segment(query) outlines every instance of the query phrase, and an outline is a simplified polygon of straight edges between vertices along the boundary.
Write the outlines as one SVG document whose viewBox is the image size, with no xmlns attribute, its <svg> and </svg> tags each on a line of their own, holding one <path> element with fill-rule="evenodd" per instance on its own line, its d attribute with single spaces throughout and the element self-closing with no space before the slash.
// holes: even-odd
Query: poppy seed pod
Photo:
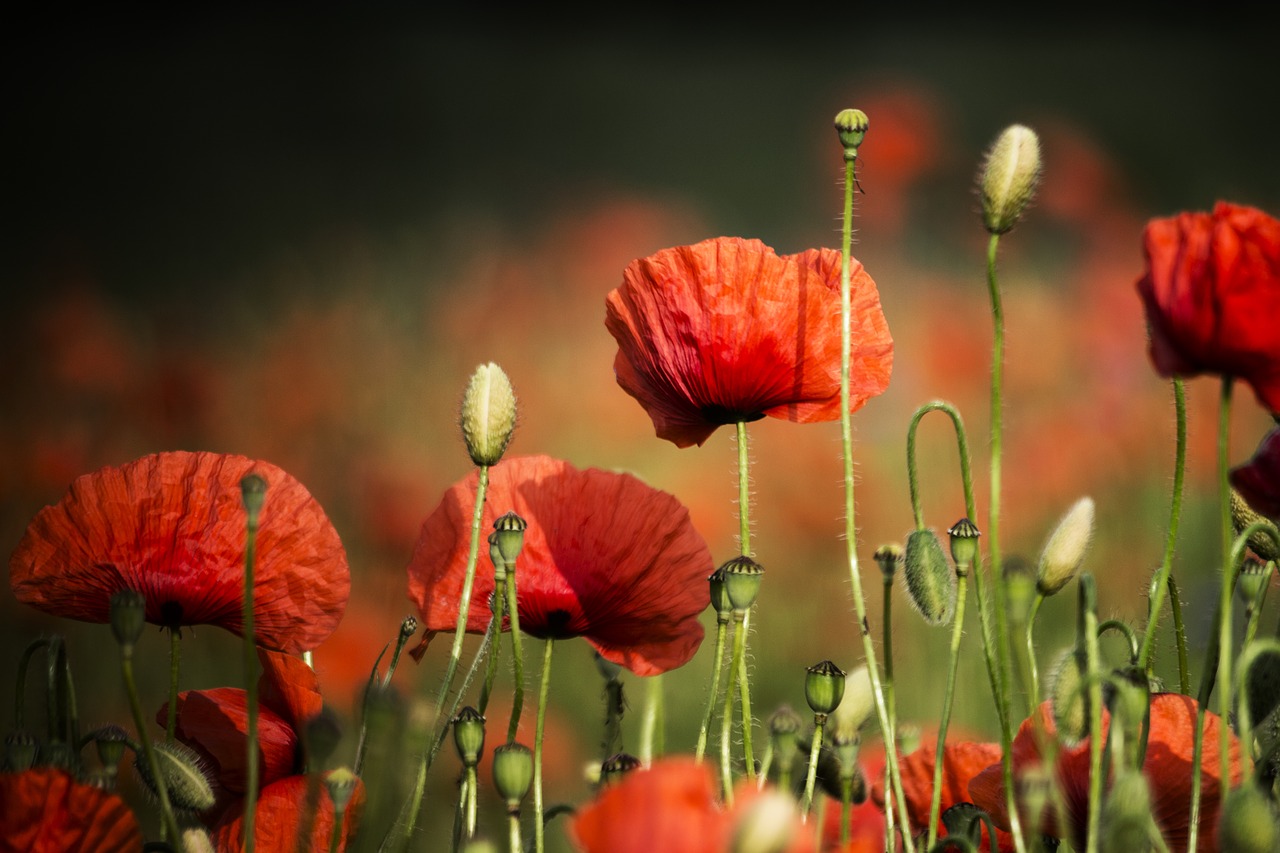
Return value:
<svg viewBox="0 0 1280 853">
<path fill-rule="evenodd" d="M 1235 853 L 1271 853 L 1280 848 L 1280 815 L 1266 794 L 1254 783 L 1247 782 L 1242 786 L 1233 789 L 1227 794 L 1218 826 L 1218 849 Z"/>
<path fill-rule="evenodd" d="M 834 123 L 840 142 L 845 151 L 845 157 L 850 160 L 856 158 L 856 152 L 862 143 L 869 128 L 869 118 L 862 110 L 854 109 L 843 109 L 836 115 Z"/>
<path fill-rule="evenodd" d="M 931 529 L 916 529 L 909 535 L 905 551 L 904 575 L 910 599 L 927 624 L 937 626 L 949 624 L 953 614 L 956 601 L 955 573 L 951 570 L 938 538 Z"/>
<path fill-rule="evenodd" d="M 256 473 L 249 473 L 240 480 L 243 507 L 245 507 L 251 528 L 256 529 L 261 510 L 265 502 L 265 496 L 267 489 L 267 482 L 262 476 Z"/>
<path fill-rule="evenodd" d="M 807 702 L 816 715 L 829 715 L 839 706 L 845 689 L 845 672 L 828 659 L 807 668 L 804 688 Z"/>
<path fill-rule="evenodd" d="M 894 543 L 889 543 L 881 546 L 874 553 L 873 557 L 885 578 L 890 581 L 904 560 L 904 551 L 901 545 Z"/>
<path fill-rule="evenodd" d="M 641 761 L 636 757 L 626 753 L 616 753 L 601 763 L 600 778 L 602 784 L 612 784 L 618 782 L 629 773 L 641 767 Z"/>
<path fill-rule="evenodd" d="M 1262 523 L 1276 530 L 1275 525 L 1268 519 L 1255 511 L 1238 491 L 1232 489 L 1230 495 L 1230 504 L 1234 531 L 1237 536 L 1252 524 Z M 1280 560 L 1280 549 L 1277 548 L 1276 539 L 1262 531 L 1255 531 L 1248 540 L 1249 546 L 1263 561 Z"/>
<path fill-rule="evenodd" d="M 203 811 L 213 806 L 216 799 L 215 794 L 203 767 L 201 758 L 194 750 L 182 744 L 174 742 L 159 742 L 152 747 L 158 766 L 158 770 L 166 789 L 170 803 L 177 809 L 191 813 Z M 157 782 L 146 759 L 141 754 L 135 757 L 135 768 L 140 778 L 152 793 L 158 795 Z"/>
<path fill-rule="evenodd" d="M 1001 568 L 1006 590 L 1006 607 L 1010 624 L 1016 627 L 1025 626 L 1030 616 L 1030 612 L 1037 594 L 1036 579 L 1028 562 L 1018 555 L 1009 555 Z"/>
<path fill-rule="evenodd" d="M 125 730 L 116 725 L 107 725 L 93 732 L 92 736 L 102 765 L 114 773 L 122 760 L 126 749 L 129 745 L 129 739 Z"/>
<path fill-rule="evenodd" d="M 1267 565 L 1252 555 L 1247 555 L 1241 566 L 1237 575 L 1236 593 L 1242 604 L 1247 608 L 1252 608 L 1257 604 L 1265 582 L 1268 578 Z"/>
<path fill-rule="evenodd" d="M 1092 498 L 1084 497 L 1077 501 L 1060 520 L 1047 541 L 1041 554 L 1037 575 L 1037 590 L 1046 597 L 1056 594 L 1080 571 L 1094 532 L 1095 507 Z"/>
<path fill-rule="evenodd" d="M 468 767 L 474 767 L 478 762 L 483 750 L 485 738 L 485 717 L 472 706 L 466 706 L 453 718 L 453 731 L 455 747 L 463 764 Z"/>
<path fill-rule="evenodd" d="M 736 613 L 744 613 L 752 607 L 759 591 L 764 571 L 763 567 L 747 556 L 741 555 L 723 564 L 720 569 L 724 574 L 725 591 Z"/>
<path fill-rule="evenodd" d="M 978 552 L 978 540 L 980 533 L 977 527 L 967 518 L 962 518 L 947 530 L 950 538 L 950 548 L 953 560 L 956 566 L 956 574 L 965 575 L 976 559 Z"/>
<path fill-rule="evenodd" d="M 1038 136 L 1025 126 L 1015 124 L 1005 129 L 988 150 L 981 175 L 980 185 L 984 226 L 992 234 L 1004 234 L 1013 228 L 1036 191 L 1041 173 L 1041 163 Z"/>
<path fill-rule="evenodd" d="M 728 594 L 725 571 L 721 568 L 717 568 L 708 578 L 711 605 L 716 610 L 718 622 L 727 623 L 732 619 L 733 605 Z"/>
<path fill-rule="evenodd" d="M 38 745 L 33 735 L 24 730 L 12 732 L 6 736 L 5 743 L 4 769 L 9 772 L 18 773 L 28 770 L 34 765 L 38 750 Z"/>
<path fill-rule="evenodd" d="M 516 398 L 511 384 L 506 374 L 497 364 L 491 362 L 477 368 L 471 378 L 463 398 L 460 423 L 465 444 L 472 461 L 478 466 L 493 466 L 500 461 L 512 437 L 516 420 Z"/>
<path fill-rule="evenodd" d="M 125 589 L 111 596 L 109 615 L 112 631 L 123 651 L 131 652 L 146 625 L 146 602 L 143 594 L 131 589 Z"/>
<path fill-rule="evenodd" d="M 359 780 L 353 771 L 345 767 L 340 767 L 328 773 L 324 781 L 334 805 L 335 811 L 339 816 L 344 813 L 354 793 Z"/>
<path fill-rule="evenodd" d="M 528 524 L 526 520 L 513 511 L 509 511 L 494 521 L 493 526 L 495 543 L 503 559 L 509 568 L 514 565 L 523 547 L 524 537 Z"/>
<path fill-rule="evenodd" d="M 1160 831 L 1154 823 L 1150 788 L 1145 776 L 1137 770 L 1128 770 L 1119 774 L 1113 783 L 1103 804 L 1101 819 L 1101 850 L 1150 850 L 1153 838 L 1159 837 Z M 1236 850 L 1236 847 L 1224 847 L 1223 850 Z"/>
<path fill-rule="evenodd" d="M 518 810 L 521 802 L 528 792 L 533 780 L 533 759 L 532 752 L 528 747 L 516 742 L 510 742 L 494 748 L 492 768 L 495 787 L 500 796 L 505 800 L 509 811 L 514 812 Z"/>
</svg>

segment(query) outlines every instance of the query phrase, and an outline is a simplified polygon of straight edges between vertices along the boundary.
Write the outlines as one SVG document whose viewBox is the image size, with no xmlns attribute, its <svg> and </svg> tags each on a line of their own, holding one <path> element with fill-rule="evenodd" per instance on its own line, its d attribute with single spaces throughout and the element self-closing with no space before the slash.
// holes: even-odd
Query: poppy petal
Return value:
<svg viewBox="0 0 1280 853">
<path fill-rule="evenodd" d="M 208 690 L 179 693 L 176 733 L 179 740 L 215 762 L 218 781 L 227 791 L 243 794 L 247 780 L 246 751 L 248 724 L 247 692 L 238 688 L 217 688 Z M 263 786 L 294 773 L 298 760 L 299 738 L 291 722 L 265 705 L 259 704 L 258 732 L 260 779 Z M 167 703 L 156 716 L 162 726 L 167 719 Z"/>
<path fill-rule="evenodd" d="M 1280 427 L 1269 432 L 1249 462 L 1230 471 L 1230 482 L 1254 511 L 1280 523 Z"/>
<path fill-rule="evenodd" d="M 718 842 L 725 830 L 727 816 L 719 807 L 717 788 L 708 765 L 687 757 L 674 757 L 656 761 L 651 767 L 632 771 L 620 782 L 606 787 L 595 800 L 578 810 L 570 825 L 570 834 L 583 853 L 710 853 L 723 848 Z"/>
<path fill-rule="evenodd" d="M 306 804 L 308 776 L 294 775 L 277 781 L 263 788 L 257 803 L 254 826 L 255 851 L 259 853 L 293 853 Z M 334 826 L 335 809 L 322 783 L 309 841 L 304 850 L 328 850 Z M 238 809 L 214 829 L 212 837 L 216 849 L 225 853 L 237 853 L 244 850 L 243 809 Z M 363 782 L 357 779 L 357 787 L 343 816 L 343 827 L 338 850 L 345 850 L 357 828 L 365 797 Z"/>
<path fill-rule="evenodd" d="M 120 796 L 89 785 L 80 784 L 66 771 L 44 767 L 17 773 L 0 773 L 0 849 L 49 853 L 131 850 L 141 850 L 143 839 L 135 816 Z"/>
</svg>

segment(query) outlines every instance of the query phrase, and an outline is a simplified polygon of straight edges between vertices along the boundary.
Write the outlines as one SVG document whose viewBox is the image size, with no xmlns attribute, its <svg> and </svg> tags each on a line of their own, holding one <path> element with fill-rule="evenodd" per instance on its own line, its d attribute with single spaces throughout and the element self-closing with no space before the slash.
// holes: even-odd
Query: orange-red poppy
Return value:
<svg viewBox="0 0 1280 853">
<path fill-rule="evenodd" d="M 1256 208 L 1219 202 L 1210 214 L 1185 212 L 1169 218 L 1152 220 L 1143 233 L 1146 271 L 1136 284 L 1145 306 L 1150 339 L 1150 355 L 1162 376 L 1191 376 L 1207 372 L 1240 378 L 1251 385 L 1259 401 L 1272 412 L 1280 412 L 1280 336 L 1274 331 L 1280 327 L 1280 222 Z"/>
<path fill-rule="evenodd" d="M 1147 746 L 1142 770 L 1148 781 L 1156 821 L 1172 853 L 1185 853 L 1188 845 L 1193 746 L 1197 712 L 1197 701 L 1183 694 L 1165 693 L 1152 696 Z M 1060 750 L 1055 773 L 1062 791 L 1072 844 L 1083 850 L 1087 826 L 1090 748 L 1087 737 L 1081 744 Z M 1210 853 L 1214 848 L 1220 802 L 1218 738 L 1221 721 L 1215 714 L 1206 711 L 1203 727 L 1204 748 L 1201 761 L 1201 797 L 1198 853 Z M 1009 829 L 1001 766 L 997 762 L 973 778 L 968 789 L 973 802 L 990 813 L 998 827 Z M 1033 718 L 1022 723 L 1011 747 L 1015 772 L 1040 763 L 1041 757 L 1036 741 Z M 1229 755 L 1233 784 L 1238 784 L 1242 776 L 1240 743 L 1231 733 Z M 1047 733 L 1055 732 L 1051 703 L 1045 701 L 1035 712 Z M 1046 814 L 1040 828 L 1044 834 L 1063 837 L 1051 813 Z M 1105 739 L 1110 719 L 1104 711 L 1102 732 Z"/>
<path fill-rule="evenodd" d="M 1280 427 L 1270 431 L 1248 463 L 1234 468 L 1230 472 L 1230 482 L 1254 511 L 1280 523 Z"/>
<path fill-rule="evenodd" d="M 606 326 L 620 346 L 614 364 L 618 384 L 646 408 L 658 436 L 683 447 L 703 443 L 718 426 L 770 416 L 803 423 L 840 419 L 841 317 L 841 253 L 821 248 L 782 257 L 758 240 L 724 237 L 666 250 L 631 263 L 624 272 L 622 285 L 606 297 Z M 850 410 L 855 410 L 886 389 L 891 374 L 893 346 L 875 284 L 860 263 L 851 258 L 851 327 Z"/>
<path fill-rule="evenodd" d="M 77 783 L 73 776 L 61 769 L 42 767 L 18 773 L 0 773 L 0 850 L 4 853 L 93 853 L 100 851 L 141 850 L 143 840 L 135 815 L 119 795 L 88 785 Z"/>
<path fill-rule="evenodd" d="M 627 474 L 579 468 L 547 456 L 509 457 L 491 468 L 481 528 L 492 531 L 494 519 L 512 510 L 528 522 L 516 570 L 520 629 L 539 638 L 585 637 L 604 657 L 641 675 L 654 675 L 682 665 L 694 655 L 704 635 L 698 616 L 709 606 L 708 576 L 714 569 L 710 552 L 679 500 Z M 427 633 L 455 629 L 470 544 L 470 528 L 479 476 L 475 472 L 447 490 L 438 507 L 425 521 L 408 568 L 410 599 L 417 604 Z M 469 632 L 482 633 L 488 624 L 494 580 L 486 546 L 477 565 L 467 624 Z"/>
<path fill-rule="evenodd" d="M 291 853 L 296 850 L 296 839 L 306 805 L 307 777 L 295 774 L 276 781 L 263 788 L 258 799 L 254 827 L 255 852 L 263 853 Z M 328 850 L 334 826 L 335 809 L 322 784 L 318 809 L 314 816 L 308 850 Z M 232 818 L 224 821 L 211 832 L 215 848 L 222 853 L 239 853 L 244 850 L 243 814 L 237 811 Z M 356 789 L 343 815 L 343 826 L 338 847 L 339 852 L 347 849 L 357 829 L 365 798 L 363 782 L 357 779 Z"/>
<path fill-rule="evenodd" d="M 166 452 L 76 478 L 63 500 L 38 512 L 10 560 L 11 584 L 17 599 L 54 615 L 94 622 L 107 622 L 112 595 L 129 588 L 144 594 L 147 621 L 176 629 L 184 625 L 213 624 L 241 633 L 246 525 L 240 482 L 249 473 L 259 474 L 269 484 L 256 542 L 254 636 L 260 646 L 294 653 L 316 648 L 339 624 L 350 593 L 350 576 L 343 545 L 319 504 L 303 485 L 275 465 L 238 456 L 203 452 Z"/>
</svg>

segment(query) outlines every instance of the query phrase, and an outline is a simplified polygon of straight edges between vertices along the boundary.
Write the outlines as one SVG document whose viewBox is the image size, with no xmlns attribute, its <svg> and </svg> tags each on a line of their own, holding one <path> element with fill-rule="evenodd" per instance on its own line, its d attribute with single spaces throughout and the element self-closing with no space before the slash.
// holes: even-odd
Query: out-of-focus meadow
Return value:
<svg viewBox="0 0 1280 853">
<path fill-rule="evenodd" d="M 940 397 L 958 405 L 970 431 L 980 503 L 985 505 L 991 324 L 974 179 L 985 146 L 1010 122 L 1027 123 L 1041 135 L 1045 181 L 1024 222 L 1000 242 L 1007 329 L 1003 550 L 1033 560 L 1056 518 L 1081 495 L 1096 499 L 1100 530 L 1086 567 L 1098 576 L 1103 617 L 1143 618 L 1146 584 L 1162 553 L 1171 487 L 1174 432 L 1171 388 L 1150 368 L 1136 281 L 1144 221 L 1228 199 L 1280 213 L 1280 178 L 1272 152 L 1279 118 L 1256 98 L 1273 71 L 1254 37 L 1207 26 L 1030 34 L 952 20 L 907 24 L 892 18 L 720 29 L 712 24 L 567 31 L 529 20 L 496 29 L 386 14 L 354 22 L 319 15 L 308 23 L 250 16 L 218 23 L 191 19 L 137 29 L 118 22 L 9 35 L 7 54 L 0 389 L 0 541 L 10 551 L 37 510 L 59 499 L 75 476 L 163 449 L 209 449 L 269 460 L 301 479 L 330 514 L 349 552 L 354 587 L 344 623 L 314 656 L 329 702 L 350 723 L 359 685 L 410 609 L 403 574 L 423 519 L 470 466 L 457 429 L 457 406 L 469 375 L 482 361 L 502 364 L 521 398 L 513 454 L 547 453 L 586 466 L 626 469 L 683 500 L 719 562 L 736 554 L 735 449 L 728 429 L 687 451 L 655 439 L 646 413 L 615 384 L 603 300 L 631 259 L 720 234 L 759 238 L 782 253 L 838 244 L 841 156 L 830 119 L 844 106 L 864 109 L 872 125 L 861 155 L 856 254 L 876 281 L 896 345 L 892 384 L 855 417 L 860 549 L 878 637 L 880 577 L 870 554 L 911 529 L 905 462 L 906 427 L 916 406 Z M 757 715 L 803 702 L 803 668 L 827 657 L 847 668 L 861 660 L 843 555 L 838 425 L 751 424 L 756 555 L 767 571 L 751 638 Z M 1191 381 L 1188 498 L 1177 558 L 1197 672 L 1214 574 L 1214 381 Z M 127 720 L 107 627 L 55 621 L 16 603 L 7 588 L 0 598 L 0 692 L 8 696 L 22 647 L 45 631 L 66 634 L 85 722 Z M 585 796 L 582 765 L 596 755 L 603 694 L 585 642 L 560 651 L 552 684 L 548 802 Z M 895 657 L 900 714 L 925 726 L 938 715 L 946 630 L 925 628 L 895 591 Z M 944 417 L 928 416 L 919 430 L 925 519 L 941 532 L 964 514 L 954 444 Z M 692 749 L 711 664 L 711 644 L 665 680 L 668 750 Z M 216 628 L 195 628 L 184 645 L 183 689 L 241 683 L 233 639 Z M 956 723 L 992 735 L 989 694 L 976 644 L 962 667 Z M 1246 460 L 1270 423 L 1246 388 L 1237 391 L 1232 462 Z M 394 678 L 405 697 L 434 693 L 446 653 L 439 643 L 419 666 L 406 659 Z M 1040 617 L 1042 663 L 1068 641 L 1075 601 L 1048 601 Z M 154 708 L 163 701 L 165 642 L 149 634 L 141 649 Z M 627 747 L 635 748 L 645 684 L 628 674 Z M 438 764 L 432 782 L 447 802 L 454 771 Z M 1173 674 L 1168 650 L 1157 671 Z"/>
</svg>

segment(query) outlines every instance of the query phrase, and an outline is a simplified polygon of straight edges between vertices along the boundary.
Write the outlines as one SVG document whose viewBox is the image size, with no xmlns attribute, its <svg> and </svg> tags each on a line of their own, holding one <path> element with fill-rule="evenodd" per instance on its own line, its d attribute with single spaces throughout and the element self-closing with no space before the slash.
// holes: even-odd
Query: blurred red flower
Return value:
<svg viewBox="0 0 1280 853">
<path fill-rule="evenodd" d="M 490 531 L 496 517 L 513 510 L 529 523 L 516 572 L 521 630 L 539 638 L 585 637 L 604 657 L 641 675 L 653 675 L 683 665 L 694 655 L 704 635 L 698 616 L 710 605 L 707 578 L 714 568 L 708 546 L 689 520 L 687 509 L 673 496 L 650 487 L 631 475 L 592 469 L 581 470 L 548 456 L 510 457 L 491 468 L 482 526 Z M 425 521 L 408 568 L 410 599 L 417 604 L 427 633 L 455 629 L 470 544 L 470 526 L 479 476 L 475 472 L 447 490 L 439 506 Z M 489 600 L 495 587 L 486 549 L 477 565 L 467 625 L 468 632 L 483 633 L 491 614 Z"/>
<path fill-rule="evenodd" d="M 1280 523 L 1280 427 L 1268 433 L 1249 462 L 1232 469 L 1230 473 L 1231 484 L 1240 494 L 1254 511 Z"/>
<path fill-rule="evenodd" d="M 1197 701 L 1183 694 L 1168 693 L 1152 695 L 1147 746 L 1142 770 L 1149 783 L 1155 819 L 1172 853 L 1186 853 L 1188 843 L 1193 747 L 1197 710 Z M 1088 817 L 1089 743 L 1087 737 L 1081 744 L 1059 751 L 1056 774 L 1062 789 L 1072 844 L 1083 850 Z M 1220 801 L 1218 740 L 1221 721 L 1215 714 L 1206 711 L 1203 727 L 1204 748 L 1201 763 L 1201 801 L 1198 852 L 1214 851 Z M 968 789 L 974 803 L 989 812 L 998 827 L 1008 830 L 1009 825 L 1000 763 L 995 763 L 974 778 Z M 1041 763 L 1032 718 L 1021 725 L 1012 745 L 1014 771 Z M 1229 751 L 1232 781 L 1237 785 L 1242 777 L 1240 743 L 1231 733 Z M 1045 701 L 1035 712 L 1048 733 L 1055 732 L 1051 702 Z M 1062 837 L 1051 814 L 1046 814 L 1040 829 L 1046 835 Z M 1110 716 L 1103 712 L 1103 739 L 1107 734 Z"/>
<path fill-rule="evenodd" d="M 770 416 L 803 423 L 840 419 L 840 291 L 841 253 L 818 248 L 782 257 L 760 241 L 723 237 L 662 251 L 631 263 L 624 272 L 622 285 L 606 297 L 606 326 L 620 346 L 614 364 L 618 384 L 644 407 L 653 421 L 657 435 L 682 447 L 704 443 L 718 426 Z M 891 373 L 893 346 L 874 282 L 857 260 L 851 258 L 851 411 L 886 389 Z"/>
<path fill-rule="evenodd" d="M 1219 202 L 1211 214 L 1187 212 L 1149 222 L 1143 234 L 1146 271 L 1136 284 L 1146 309 L 1151 358 L 1162 376 L 1192 376 L 1206 372 L 1241 378 L 1251 385 L 1259 401 L 1272 412 L 1280 412 L 1280 298 L 1280 222 L 1255 208 Z"/>
<path fill-rule="evenodd" d="M 76 782 L 73 776 L 60 769 L 42 767 L 18 773 L 0 773 L 0 852 L 5 853 L 91 853 L 142 849 L 143 840 L 136 818 L 123 799 L 117 794 Z"/>
<path fill-rule="evenodd" d="M 257 473 L 269 483 L 255 550 L 255 642 L 264 647 L 291 652 L 311 650 L 332 633 L 342 617 L 350 593 L 350 576 L 343 545 L 319 504 L 299 482 L 275 465 L 238 456 L 201 452 L 166 452 L 78 477 L 60 502 L 38 512 L 10 560 L 11 584 L 17 599 L 54 615 L 94 622 L 108 622 L 111 596 L 123 588 L 143 593 L 148 621 L 175 629 L 183 625 L 214 624 L 240 634 L 242 627 L 243 576 L 246 524 L 239 481 L 249 473 Z"/>
<path fill-rule="evenodd" d="M 307 776 L 293 775 L 263 787 L 258 800 L 254 826 L 255 851 L 262 853 L 293 853 L 298 831 L 305 809 Z M 333 830 L 335 815 L 333 805 L 322 785 L 319 806 L 315 815 L 307 850 L 328 850 Z M 243 814 L 237 814 L 234 818 L 223 822 L 210 833 L 215 849 L 221 853 L 239 853 L 244 850 Z M 347 850 L 355 834 L 365 797 L 363 783 L 357 779 L 357 787 L 343 815 L 343 829 L 337 850 Z"/>
</svg>

